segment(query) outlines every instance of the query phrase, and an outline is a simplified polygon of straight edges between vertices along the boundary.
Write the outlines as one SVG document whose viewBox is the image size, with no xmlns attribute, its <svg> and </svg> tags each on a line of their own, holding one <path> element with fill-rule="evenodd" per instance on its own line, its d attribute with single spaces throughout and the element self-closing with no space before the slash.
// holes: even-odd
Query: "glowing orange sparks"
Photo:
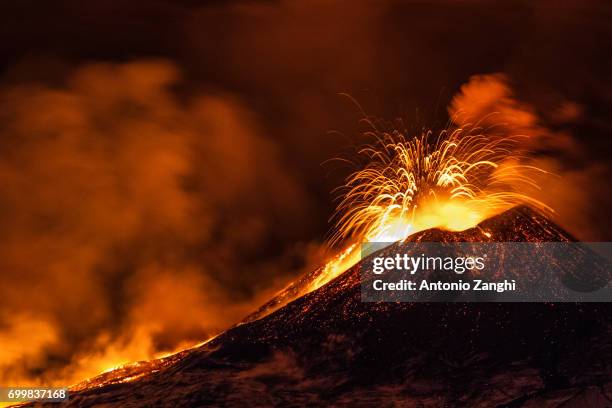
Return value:
<svg viewBox="0 0 612 408">
<path fill-rule="evenodd" d="M 532 173 L 544 171 L 528 164 L 528 157 L 521 147 L 526 136 L 518 135 L 493 135 L 476 125 L 467 124 L 452 130 L 445 130 L 436 136 L 430 131 L 410 139 L 397 130 L 385 132 L 374 129 L 375 143 L 364 146 L 358 153 L 368 160 L 365 166 L 348 177 L 341 194 L 335 217 L 335 231 L 330 240 L 331 245 L 347 242 L 352 243 L 324 267 L 312 286 L 311 290 L 318 288 L 360 260 L 354 245 L 364 242 L 395 242 L 404 240 L 414 233 L 432 228 L 458 231 L 473 227 L 485 219 L 516 205 L 527 204 L 544 211 L 553 211 L 550 207 L 528 195 L 527 191 L 538 187 L 533 180 Z"/>
</svg>

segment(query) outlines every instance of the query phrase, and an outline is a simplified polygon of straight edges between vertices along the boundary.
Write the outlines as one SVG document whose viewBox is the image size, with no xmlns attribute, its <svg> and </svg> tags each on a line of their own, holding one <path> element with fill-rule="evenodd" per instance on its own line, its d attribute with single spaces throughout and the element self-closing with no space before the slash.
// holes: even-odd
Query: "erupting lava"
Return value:
<svg viewBox="0 0 612 408">
<path fill-rule="evenodd" d="M 454 130 L 444 130 L 435 139 L 431 131 L 425 132 L 419 137 L 408 139 L 400 131 L 384 132 L 374 131 L 376 143 L 362 148 L 359 153 L 368 157 L 370 163 L 349 177 L 337 209 L 336 231 L 331 242 L 343 241 L 348 238 L 355 238 L 359 241 L 380 242 L 391 242 L 402 240 L 410 234 L 434 227 L 455 231 L 464 230 L 491 216 L 518 204 L 528 204 L 541 209 L 550 210 L 545 204 L 530 197 L 524 193 L 527 188 L 538 188 L 529 176 L 531 172 L 543 170 L 522 163 L 525 159 L 521 141 L 529 136 L 516 135 L 506 136 L 490 135 L 486 129 L 468 124 Z"/>
<path fill-rule="evenodd" d="M 412 234 L 432 228 L 454 231 L 461 231 L 475 226 L 483 220 L 517 205 L 526 204 L 551 213 L 552 208 L 528 195 L 528 190 L 539 188 L 533 180 L 533 173 L 545 171 L 528 164 L 527 151 L 523 147 L 529 136 L 500 134 L 492 127 L 484 128 L 477 124 L 466 123 L 456 128 L 444 130 L 435 137 L 432 131 L 423 132 L 419 137 L 408 138 L 399 130 L 381 131 L 371 122 L 373 130 L 368 133 L 376 142 L 365 146 L 358 151 L 369 160 L 365 166 L 348 177 L 337 207 L 335 231 L 330 240 L 331 245 L 348 242 L 348 247 L 326 265 L 310 286 L 309 290 L 317 289 L 356 263 L 360 259 L 356 244 L 364 242 L 393 242 L 402 241 Z"/>
</svg>

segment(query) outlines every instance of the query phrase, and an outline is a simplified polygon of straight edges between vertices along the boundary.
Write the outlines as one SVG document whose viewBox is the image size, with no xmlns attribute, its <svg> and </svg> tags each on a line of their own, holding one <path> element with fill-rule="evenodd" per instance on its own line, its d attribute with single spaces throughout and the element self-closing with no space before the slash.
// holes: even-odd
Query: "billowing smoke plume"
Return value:
<svg viewBox="0 0 612 408">
<path fill-rule="evenodd" d="M 0 291 L 0 383 L 73 381 L 126 361 L 151 357 L 156 353 L 203 340 L 247 314 L 268 290 L 296 272 L 315 247 L 295 246 L 296 237 L 308 229 L 309 197 L 284 169 L 283 158 L 258 130 L 255 116 L 228 95 L 211 95 L 179 100 L 171 88 L 180 84 L 180 73 L 171 63 L 155 61 L 124 64 L 92 64 L 76 70 L 62 88 L 37 85 L 4 88 L 0 93 L 1 130 L 0 167 L 0 222 L 3 238 L 0 253 L 1 284 Z"/>
<path fill-rule="evenodd" d="M 550 206 L 555 211 L 552 215 L 555 220 L 582 240 L 598 240 L 603 236 L 601 220 L 597 220 L 597 214 L 601 214 L 601 209 L 610 207 L 611 190 L 607 181 L 610 171 L 609 164 L 593 155 L 589 154 L 576 131 L 568 131 L 565 127 L 580 120 L 581 114 L 580 106 L 572 101 L 562 101 L 552 108 L 539 112 L 531 104 L 519 100 L 512 88 L 510 80 L 505 74 L 473 76 L 469 82 L 462 86 L 460 91 L 453 99 L 449 109 L 449 116 L 459 127 L 466 121 L 472 121 L 488 131 L 525 136 L 523 148 L 527 149 L 530 153 L 523 164 L 540 168 L 542 172 L 531 172 L 537 187 L 529 190 L 528 194 Z"/>
</svg>

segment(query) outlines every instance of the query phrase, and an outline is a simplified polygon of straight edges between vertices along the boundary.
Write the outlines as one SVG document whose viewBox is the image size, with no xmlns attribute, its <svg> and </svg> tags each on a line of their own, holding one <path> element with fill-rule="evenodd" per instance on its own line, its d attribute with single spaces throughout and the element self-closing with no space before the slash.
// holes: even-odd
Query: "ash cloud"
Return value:
<svg viewBox="0 0 612 408">
<path fill-rule="evenodd" d="M 1 287 L 0 336 L 5 339 L 0 358 L 0 379 L 3 384 L 36 375 L 44 367 L 43 378 L 53 376 L 52 358 L 61 370 L 64 362 L 93 373 L 128 360 L 150 358 L 156 351 L 173 350 L 180 344 L 201 341 L 247 314 L 260 301 L 263 292 L 297 271 L 309 251 L 305 244 L 296 243 L 296 236 L 306 233 L 310 198 L 287 172 L 276 148 L 258 131 L 255 116 L 229 95 L 204 95 L 180 102 L 170 89 L 181 81 L 176 66 L 163 60 L 122 64 L 88 64 L 74 71 L 63 88 L 36 85 L 8 87 L 0 92 L 0 109 L 3 113 L 0 168 L 3 244 L 0 248 Z M 271 242 L 277 247 L 274 253 L 267 249 Z"/>
</svg>

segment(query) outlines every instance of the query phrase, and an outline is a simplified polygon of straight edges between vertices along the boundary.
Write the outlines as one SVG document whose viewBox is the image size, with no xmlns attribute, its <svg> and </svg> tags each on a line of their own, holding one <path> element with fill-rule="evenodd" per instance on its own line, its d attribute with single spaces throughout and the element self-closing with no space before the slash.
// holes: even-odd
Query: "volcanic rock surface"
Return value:
<svg viewBox="0 0 612 408">
<path fill-rule="evenodd" d="M 612 307 L 604 303 L 579 304 L 513 303 L 363 303 L 360 299 L 359 264 L 329 283 L 266 316 L 261 312 L 202 346 L 167 359 L 143 363 L 108 377 L 95 379 L 71 396 L 67 406 L 143 407 L 162 406 L 188 407 L 211 406 L 309 406 L 493 407 L 612 407 Z M 463 232 L 429 230 L 410 236 L 411 241 L 477 241 L 492 242 L 525 241 L 531 242 L 574 241 L 572 237 L 540 214 L 526 207 L 517 207 Z"/>
</svg>

